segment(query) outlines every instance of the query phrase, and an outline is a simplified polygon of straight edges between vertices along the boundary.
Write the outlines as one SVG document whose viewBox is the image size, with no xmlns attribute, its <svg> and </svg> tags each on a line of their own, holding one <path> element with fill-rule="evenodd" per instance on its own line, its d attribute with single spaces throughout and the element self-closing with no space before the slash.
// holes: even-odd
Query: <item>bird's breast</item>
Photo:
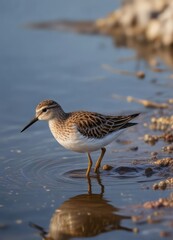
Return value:
<svg viewBox="0 0 173 240">
<path fill-rule="evenodd" d="M 51 131 L 54 137 L 59 143 L 60 144 L 67 149 L 77 152 L 81 152 L 82 153 L 87 152 L 91 152 L 96 151 L 107 145 L 113 141 L 116 137 L 118 135 L 116 131 L 116 133 L 112 133 L 108 135 L 103 138 L 97 139 L 99 138 L 88 138 L 88 137 L 81 134 L 77 129 L 75 125 L 71 125 L 70 128 L 67 129 L 62 126 L 58 126 L 50 122 L 49 125 Z"/>
</svg>

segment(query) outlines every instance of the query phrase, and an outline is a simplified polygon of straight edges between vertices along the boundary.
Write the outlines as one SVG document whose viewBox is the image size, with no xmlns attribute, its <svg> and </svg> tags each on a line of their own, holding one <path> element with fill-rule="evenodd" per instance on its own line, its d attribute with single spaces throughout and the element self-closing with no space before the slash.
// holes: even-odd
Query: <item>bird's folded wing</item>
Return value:
<svg viewBox="0 0 173 240">
<path fill-rule="evenodd" d="M 82 135 L 87 137 L 90 138 L 102 138 L 107 135 L 111 133 L 119 130 L 125 128 L 126 128 L 131 126 L 135 124 L 130 124 L 128 125 L 127 123 L 140 114 L 136 114 L 125 116 L 108 116 L 100 114 L 94 113 L 86 113 L 85 118 L 84 116 L 80 118 L 76 125 L 78 130 Z"/>
</svg>

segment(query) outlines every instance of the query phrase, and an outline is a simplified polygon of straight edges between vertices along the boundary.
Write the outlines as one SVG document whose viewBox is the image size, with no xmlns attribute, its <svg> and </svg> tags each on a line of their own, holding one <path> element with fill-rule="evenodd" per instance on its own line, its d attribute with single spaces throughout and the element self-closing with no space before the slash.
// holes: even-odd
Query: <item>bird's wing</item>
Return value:
<svg viewBox="0 0 173 240">
<path fill-rule="evenodd" d="M 80 113 L 76 122 L 75 123 L 79 132 L 84 136 L 85 136 L 89 138 L 102 138 L 110 133 L 117 131 L 124 128 L 130 127 L 130 126 L 134 125 L 133 123 L 128 125 L 127 123 L 140 114 L 134 114 L 126 116 L 108 116 L 96 113 L 84 112 L 80 112 Z"/>
</svg>

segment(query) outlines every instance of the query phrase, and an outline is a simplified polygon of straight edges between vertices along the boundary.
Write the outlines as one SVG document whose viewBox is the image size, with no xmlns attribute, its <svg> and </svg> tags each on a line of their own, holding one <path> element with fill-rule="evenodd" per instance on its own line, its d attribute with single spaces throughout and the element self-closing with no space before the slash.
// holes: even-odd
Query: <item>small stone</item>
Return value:
<svg viewBox="0 0 173 240">
<path fill-rule="evenodd" d="M 145 78 L 145 73 L 142 71 L 138 71 L 136 74 L 137 77 L 141 79 Z"/>
<path fill-rule="evenodd" d="M 134 228 L 133 229 L 134 234 L 135 233 L 139 233 L 139 229 L 136 227 Z"/>
<path fill-rule="evenodd" d="M 140 216 L 132 216 L 131 218 L 133 222 L 137 222 L 141 220 L 142 217 Z"/>
<path fill-rule="evenodd" d="M 171 233 L 167 231 L 160 231 L 160 237 L 167 237 L 171 236 Z"/>
<path fill-rule="evenodd" d="M 153 216 L 148 215 L 147 218 L 147 222 L 150 224 L 152 224 L 154 221 L 152 217 Z"/>
<path fill-rule="evenodd" d="M 170 99 L 167 101 L 171 104 L 173 104 L 173 99 Z"/>
<path fill-rule="evenodd" d="M 111 165 L 106 164 L 103 166 L 103 170 L 109 171 L 110 170 L 113 168 Z"/>
<path fill-rule="evenodd" d="M 146 123 L 143 124 L 144 127 L 148 127 L 148 124 Z"/>
<path fill-rule="evenodd" d="M 147 134 L 144 135 L 144 140 L 145 142 L 150 144 L 153 145 L 159 140 L 159 136 L 154 136 Z"/>
<path fill-rule="evenodd" d="M 162 147 L 162 151 L 166 152 L 171 153 L 173 152 L 173 145 L 170 145 Z"/>
<path fill-rule="evenodd" d="M 152 123 L 157 123 L 157 118 L 156 117 L 152 117 L 151 120 Z"/>
<path fill-rule="evenodd" d="M 159 188 L 158 184 L 156 182 L 154 185 L 153 183 L 153 188 L 154 190 L 158 190 Z"/>
<path fill-rule="evenodd" d="M 158 152 L 151 152 L 151 156 L 154 157 L 158 155 Z"/>
<path fill-rule="evenodd" d="M 22 220 L 20 219 L 18 219 L 14 222 L 17 224 L 22 224 Z"/>
<path fill-rule="evenodd" d="M 137 151 L 138 150 L 138 146 L 133 146 L 135 147 L 130 147 L 130 150 L 133 151 Z"/>
<path fill-rule="evenodd" d="M 161 181 L 158 185 L 159 189 L 164 190 L 166 189 L 167 185 L 168 184 L 164 181 Z"/>
<path fill-rule="evenodd" d="M 4 230 L 8 228 L 10 226 L 4 223 L 0 223 L 0 230 Z"/>
<path fill-rule="evenodd" d="M 153 173 L 153 169 L 150 167 L 149 167 L 145 169 L 145 175 L 148 177 L 152 175 Z"/>
</svg>

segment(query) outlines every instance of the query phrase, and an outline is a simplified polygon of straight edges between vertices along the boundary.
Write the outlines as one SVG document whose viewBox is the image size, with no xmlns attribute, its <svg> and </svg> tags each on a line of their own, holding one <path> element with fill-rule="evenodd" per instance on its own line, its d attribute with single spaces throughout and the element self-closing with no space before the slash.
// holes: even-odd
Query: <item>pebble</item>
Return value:
<svg viewBox="0 0 173 240">
<path fill-rule="evenodd" d="M 111 165 L 106 164 L 103 166 L 103 170 L 109 171 L 110 170 L 113 168 Z"/>
</svg>

